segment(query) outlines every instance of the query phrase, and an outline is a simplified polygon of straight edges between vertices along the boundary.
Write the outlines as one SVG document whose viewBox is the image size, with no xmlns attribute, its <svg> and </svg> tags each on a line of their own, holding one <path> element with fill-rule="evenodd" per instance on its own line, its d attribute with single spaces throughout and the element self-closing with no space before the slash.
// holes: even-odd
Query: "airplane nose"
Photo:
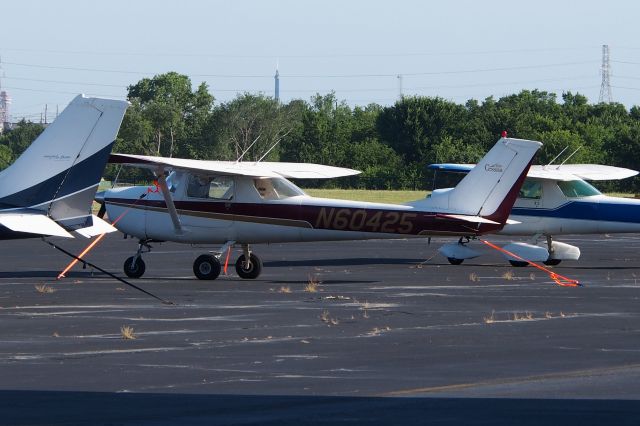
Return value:
<svg viewBox="0 0 640 426">
<path fill-rule="evenodd" d="M 94 199 L 100 206 L 97 216 L 102 219 L 106 213 L 105 195 L 106 191 L 100 191 L 95 194 Z"/>
</svg>

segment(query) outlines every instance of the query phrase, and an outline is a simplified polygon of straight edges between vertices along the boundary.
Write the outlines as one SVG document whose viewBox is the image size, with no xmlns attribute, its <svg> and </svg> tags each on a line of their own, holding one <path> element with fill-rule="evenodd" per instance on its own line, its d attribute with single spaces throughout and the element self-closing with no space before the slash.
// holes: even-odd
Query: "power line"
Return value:
<svg viewBox="0 0 640 426">
<path fill-rule="evenodd" d="M 504 67 L 484 68 L 480 68 L 461 70 L 431 71 L 423 72 L 401 72 L 403 76 L 449 75 L 475 73 L 488 72 L 508 71 L 530 69 L 539 69 L 598 63 L 595 61 L 579 61 L 575 62 L 570 62 L 547 64 L 540 64 Z M 154 75 L 154 73 L 126 70 L 114 70 L 93 68 L 71 67 L 56 66 L 10 62 L 5 61 L 3 64 L 27 67 L 50 69 L 58 69 L 74 71 L 82 71 L 144 75 Z M 399 73 L 361 73 L 359 74 L 302 74 L 280 75 L 281 78 L 367 78 L 396 77 Z M 273 75 L 261 74 L 246 75 L 238 74 L 189 74 L 193 77 L 230 78 L 273 78 Z"/>
<path fill-rule="evenodd" d="M 387 52 L 365 53 L 352 52 L 342 53 L 286 54 L 279 53 L 258 55 L 215 53 L 155 52 L 135 52 L 83 51 L 48 49 L 30 49 L 10 47 L 0 47 L 0 51 L 8 51 L 42 53 L 80 55 L 111 56 L 178 57 L 201 57 L 239 59 L 271 59 L 275 58 L 298 59 L 333 58 L 392 57 L 413 57 L 446 56 L 479 55 L 545 52 L 576 51 L 592 50 L 600 46 L 584 46 L 579 47 L 534 48 L 524 49 L 469 50 L 455 51 L 450 50 L 444 51 L 414 52 Z"/>
</svg>

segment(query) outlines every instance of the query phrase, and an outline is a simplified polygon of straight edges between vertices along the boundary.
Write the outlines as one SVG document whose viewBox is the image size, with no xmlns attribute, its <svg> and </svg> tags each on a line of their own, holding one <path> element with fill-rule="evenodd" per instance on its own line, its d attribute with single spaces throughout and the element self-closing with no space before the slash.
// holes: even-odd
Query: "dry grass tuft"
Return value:
<svg viewBox="0 0 640 426">
<path fill-rule="evenodd" d="M 136 339 L 136 336 L 135 336 L 133 327 L 129 326 L 122 326 L 121 329 L 121 333 L 122 339 L 127 340 L 132 340 Z"/>
<path fill-rule="evenodd" d="M 328 310 L 324 310 L 321 314 L 320 317 L 321 321 L 329 325 L 333 325 L 334 326 L 339 325 L 339 319 L 331 317 Z"/>
<path fill-rule="evenodd" d="M 533 281 L 534 280 L 536 279 L 536 276 L 533 272 L 529 274 L 529 279 Z"/>
<path fill-rule="evenodd" d="M 546 319 L 550 319 L 552 318 L 552 314 L 551 313 L 547 311 L 546 313 L 545 311 L 545 317 Z"/>
<path fill-rule="evenodd" d="M 360 308 L 363 312 L 363 318 L 368 319 L 369 317 L 368 311 L 369 307 L 369 305 L 368 301 L 365 301 L 361 306 Z"/>
<path fill-rule="evenodd" d="M 308 280 L 308 282 L 304 288 L 304 292 L 314 293 L 318 291 L 319 282 L 316 277 L 309 275 Z"/>
<path fill-rule="evenodd" d="M 485 324 L 490 324 L 495 322 L 495 312 L 496 311 L 492 310 L 491 315 L 488 316 L 483 318 Z"/>
<path fill-rule="evenodd" d="M 45 284 L 41 284 L 39 285 L 35 285 L 35 287 L 36 291 L 42 294 L 48 294 L 53 293 L 57 290 L 52 287 Z"/>
<path fill-rule="evenodd" d="M 51 335 L 54 337 L 60 337 L 59 333 L 56 331 Z"/>
<path fill-rule="evenodd" d="M 507 271 L 503 273 L 502 278 L 509 281 L 514 280 L 515 278 L 513 271 Z"/>
<path fill-rule="evenodd" d="M 565 316 L 566 315 L 562 312 L 560 312 L 560 317 L 564 318 Z"/>
<path fill-rule="evenodd" d="M 526 311 L 525 316 L 527 320 L 532 320 L 533 318 L 533 313 L 531 312 L 527 312 Z"/>
<path fill-rule="evenodd" d="M 291 288 L 288 286 L 281 286 L 279 290 L 278 291 L 279 293 L 283 293 L 287 294 L 292 292 Z"/>
<path fill-rule="evenodd" d="M 469 274 L 469 280 L 473 282 L 479 282 L 480 280 L 479 276 L 474 272 Z"/>
<path fill-rule="evenodd" d="M 391 330 L 390 329 L 390 327 L 388 326 L 382 328 L 376 327 L 369 332 L 368 331 L 367 335 L 372 336 L 379 336 L 382 332 Z"/>
</svg>

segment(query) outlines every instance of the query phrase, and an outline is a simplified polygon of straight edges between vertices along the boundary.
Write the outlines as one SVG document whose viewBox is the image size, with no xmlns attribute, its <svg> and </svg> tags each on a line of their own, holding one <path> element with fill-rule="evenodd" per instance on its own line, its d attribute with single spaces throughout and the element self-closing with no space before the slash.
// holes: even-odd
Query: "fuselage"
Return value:
<svg viewBox="0 0 640 426">
<path fill-rule="evenodd" d="M 527 178 L 511 212 L 510 219 L 519 223 L 507 224 L 500 233 L 507 235 L 529 235 L 540 234 L 553 235 L 572 234 L 627 233 L 640 232 L 640 200 L 629 198 L 611 197 L 602 194 L 583 180 L 565 181 L 556 181 L 545 179 Z"/>
<path fill-rule="evenodd" d="M 292 183 L 282 178 L 254 178 L 243 176 L 224 176 L 197 182 L 198 177 L 184 172 L 174 172 L 168 179 L 169 190 L 177 211 L 182 230 L 176 233 L 163 196 L 159 191 L 142 186 L 112 189 L 105 194 L 104 199 L 109 217 L 120 231 L 141 239 L 174 241 L 196 244 L 235 242 L 242 243 L 262 243 L 347 240 L 413 237 L 475 235 L 498 231 L 503 225 L 497 223 L 472 223 L 408 205 L 371 203 L 310 197 Z"/>
</svg>

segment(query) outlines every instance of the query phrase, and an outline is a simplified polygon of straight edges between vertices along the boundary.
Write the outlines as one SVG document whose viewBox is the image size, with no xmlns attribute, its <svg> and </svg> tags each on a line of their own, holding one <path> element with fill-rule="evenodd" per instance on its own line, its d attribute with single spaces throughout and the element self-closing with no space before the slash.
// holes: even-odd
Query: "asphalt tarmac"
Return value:
<svg viewBox="0 0 640 426">
<path fill-rule="evenodd" d="M 239 280 L 232 265 L 237 253 L 232 254 L 228 274 L 214 281 L 198 281 L 192 274 L 192 261 L 208 249 L 160 243 L 144 259 L 148 268 L 144 278 L 128 281 L 173 304 L 169 306 L 104 274 L 77 266 L 64 280 L 54 280 L 70 259 L 39 240 L 3 241 L 0 256 L 0 425 L 109 424 L 119 425 L 192 424 L 491 424 L 640 424 L 640 235 L 560 238 L 581 248 L 582 259 L 552 268 L 555 272 L 580 281 L 584 287 L 560 287 L 544 272 L 531 267 L 515 269 L 489 248 L 481 248 L 487 255 L 453 267 L 435 253 L 442 241 L 408 240 L 270 245 L 253 247 L 264 262 L 263 274 L 256 280 Z M 121 277 L 123 260 L 135 252 L 137 241 L 110 234 L 87 259 Z M 78 253 L 89 241 L 55 239 L 63 247 Z M 122 326 L 132 327 L 135 339 L 122 339 Z"/>
</svg>

